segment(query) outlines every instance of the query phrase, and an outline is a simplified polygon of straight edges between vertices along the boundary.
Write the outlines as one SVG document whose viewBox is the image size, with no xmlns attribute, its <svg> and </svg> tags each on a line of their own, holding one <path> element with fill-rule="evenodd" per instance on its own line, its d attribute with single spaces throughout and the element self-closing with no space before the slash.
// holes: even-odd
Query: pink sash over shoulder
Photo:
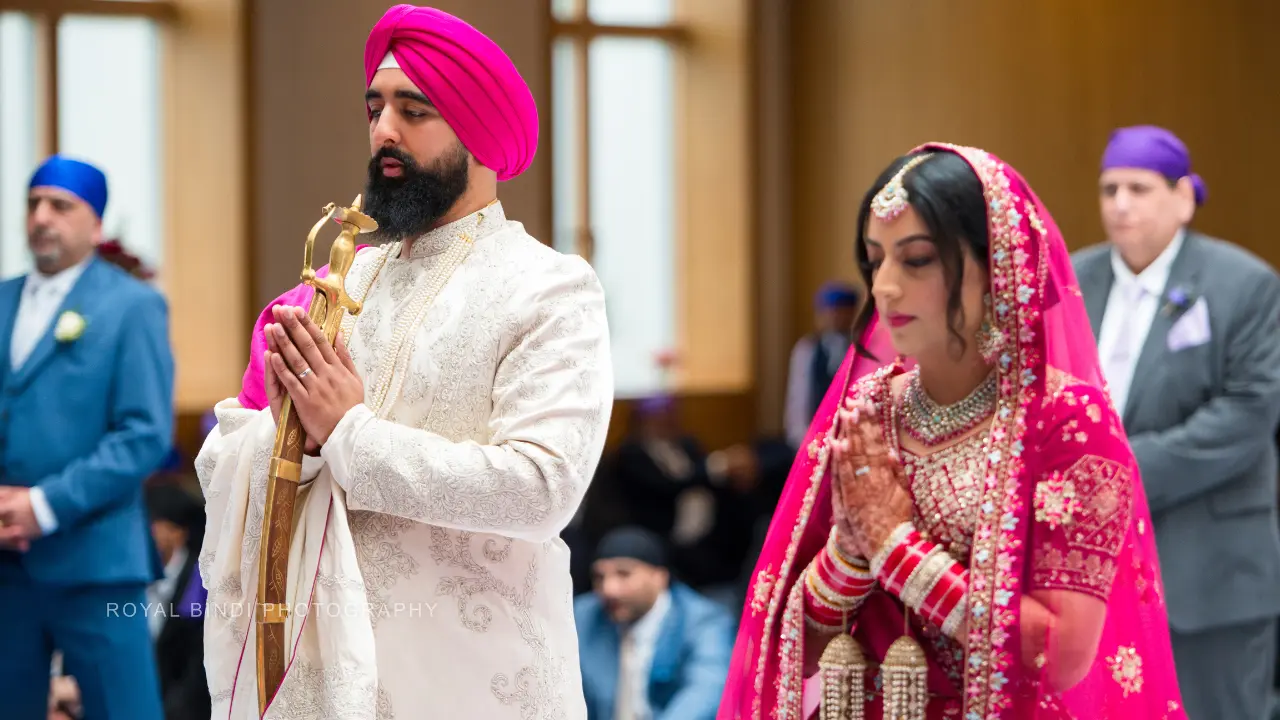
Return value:
<svg viewBox="0 0 1280 720">
<path fill-rule="evenodd" d="M 263 355 L 268 347 L 265 335 L 265 326 L 274 321 L 272 310 L 275 306 L 295 306 L 309 309 L 314 293 L 314 288 L 301 283 L 279 296 L 265 307 L 258 317 L 251 336 L 249 360 L 242 381 L 242 389 L 238 397 L 239 404 L 246 409 L 259 410 L 267 407 L 269 401 L 266 394 Z M 325 265 L 316 271 L 318 277 L 328 276 L 329 266 Z M 356 248 L 357 254 L 369 245 L 361 245 Z"/>
</svg>

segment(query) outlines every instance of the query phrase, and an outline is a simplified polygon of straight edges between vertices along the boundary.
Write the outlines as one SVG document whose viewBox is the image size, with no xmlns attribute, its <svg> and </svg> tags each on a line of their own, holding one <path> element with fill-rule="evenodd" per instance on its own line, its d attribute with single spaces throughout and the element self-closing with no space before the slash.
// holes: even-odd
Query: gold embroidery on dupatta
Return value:
<svg viewBox="0 0 1280 720">
<path fill-rule="evenodd" d="M 1024 504 L 1020 490 L 1024 464 L 1021 457 L 1029 407 L 1039 400 L 1037 391 L 1035 369 L 1044 365 L 1035 345 L 1040 339 L 1039 301 L 1047 273 L 1047 259 L 1041 250 L 1032 266 L 1028 248 L 1031 239 L 1023 228 L 1024 211 L 1032 212 L 1031 226 L 1039 225 L 1032 203 L 1020 201 L 1010 190 L 1010 180 L 1001 163 L 983 151 L 943 144 L 967 160 L 983 183 L 989 224 L 991 275 L 1004 281 L 992 285 L 995 326 L 1017 342 L 998 359 L 1000 398 L 992 425 L 988 472 L 979 508 L 969 570 L 967 666 L 965 684 L 965 709 L 969 717 L 1000 719 L 1012 704 L 1011 680 L 1016 673 L 1006 646 L 1017 643 L 1018 608 L 1010 606 L 1021 586 L 1014 553 L 1028 529 L 1018 527 Z"/>
<path fill-rule="evenodd" d="M 830 458 L 830 441 L 834 423 L 833 417 L 825 434 L 809 446 L 816 456 L 805 495 L 773 587 L 761 633 L 754 683 L 754 697 L 751 710 L 752 720 L 761 720 L 763 691 L 768 661 L 772 656 L 770 638 L 775 619 L 782 625 L 777 653 L 780 658 L 778 676 L 776 680 L 777 702 L 771 713 L 773 720 L 801 720 L 803 681 L 803 585 L 795 582 L 785 604 L 786 581 L 794 565 L 799 543 L 807 525 Z M 845 392 L 852 395 L 874 386 L 893 370 L 893 365 L 888 365 L 864 377 Z M 793 618 L 779 617 L 779 609 L 794 606 Z"/>
<path fill-rule="evenodd" d="M 1161 593 L 1155 572 L 1150 562 L 1143 558 L 1140 553 L 1135 547 L 1132 566 L 1136 573 L 1135 586 L 1138 591 L 1140 601 L 1144 604 L 1158 603 L 1162 602 Z"/>
<path fill-rule="evenodd" d="M 1031 227 L 1042 236 L 1046 233 L 1045 227 L 1034 205 L 1028 204 L 1026 208 L 1026 213 Z M 1072 285 L 1067 288 L 1078 290 L 1078 286 Z"/>
<path fill-rule="evenodd" d="M 1086 408 L 1085 414 L 1094 425 L 1101 425 L 1106 419 L 1107 429 L 1112 436 L 1124 440 L 1123 429 L 1110 397 L 1110 391 L 1104 382 L 1098 398 L 1092 394 L 1100 392 L 1097 388 L 1057 368 L 1049 367 L 1046 372 L 1046 389 L 1042 404 L 1046 408 L 1061 398 L 1070 406 L 1074 406 L 1083 404 Z M 1072 388 L 1083 389 L 1082 395 L 1075 395 Z M 1102 411 L 1103 404 L 1110 411 L 1105 417 Z M 1043 429 L 1043 422 L 1037 429 Z"/>
<path fill-rule="evenodd" d="M 752 720 L 760 720 L 761 707 L 760 702 L 763 689 L 767 664 L 771 656 L 770 649 L 770 633 L 782 601 L 782 595 L 786 587 L 785 579 L 793 566 L 799 542 L 811 512 L 829 455 L 829 442 L 823 442 L 819 449 L 817 458 L 810 476 L 810 487 L 806 490 L 798 516 L 792 530 L 792 534 L 779 569 L 779 580 L 774 583 L 761 633 L 760 648 L 754 684 L 755 698 L 752 709 Z M 780 700 L 786 697 L 779 695 Z M 799 700 L 795 703 L 799 708 Z"/>
<path fill-rule="evenodd" d="M 1080 401 L 1073 393 L 1067 398 L 1066 393 L 1072 388 L 1078 386 L 1089 387 L 1083 381 L 1056 367 L 1046 367 L 1046 373 L 1045 390 L 1042 402 L 1042 407 L 1048 407 L 1060 399 L 1064 400 L 1068 406 L 1074 406 Z"/>
<path fill-rule="evenodd" d="M 1133 498 L 1130 471 L 1123 465 L 1107 458 L 1085 454 L 1065 472 L 1056 472 L 1036 486 L 1036 521 L 1045 524 L 1051 532 L 1060 528 L 1066 534 L 1056 543 L 1051 539 L 1041 539 L 1033 560 L 1033 583 L 1036 587 L 1075 590 L 1103 598 L 1108 596 L 1117 571 L 1117 562 L 1130 522 Z"/>
<path fill-rule="evenodd" d="M 1141 692 L 1143 686 L 1142 659 L 1134 646 L 1120 646 L 1114 655 L 1106 658 L 1106 662 L 1111 670 L 1113 679 L 1121 686 L 1125 697 Z"/>
<path fill-rule="evenodd" d="M 771 563 L 758 573 L 754 584 L 753 597 L 751 604 L 752 614 L 754 615 L 765 610 L 774 585 L 779 578 L 772 572 Z"/>
<path fill-rule="evenodd" d="M 1060 526 L 1067 526 L 1074 523 L 1074 517 L 1080 506 L 1074 484 L 1071 479 L 1063 477 L 1062 472 L 1053 472 L 1051 476 L 1037 484 L 1034 501 L 1036 513 L 1036 521 L 1047 525 L 1050 530 L 1055 530 Z"/>
<path fill-rule="evenodd" d="M 781 629 L 779 673 L 776 682 L 777 702 L 771 713 L 773 720 L 803 720 L 801 715 L 803 690 L 804 610 L 803 583 L 797 582 L 792 584 L 781 620 Z"/>
</svg>

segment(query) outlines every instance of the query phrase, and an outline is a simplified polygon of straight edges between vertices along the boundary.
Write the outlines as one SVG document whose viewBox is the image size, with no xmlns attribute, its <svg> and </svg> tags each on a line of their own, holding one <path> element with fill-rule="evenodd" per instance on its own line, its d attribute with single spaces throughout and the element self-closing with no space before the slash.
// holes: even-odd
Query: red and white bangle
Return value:
<svg viewBox="0 0 1280 720">
<path fill-rule="evenodd" d="M 816 559 L 816 567 L 821 579 L 841 596 L 846 596 L 860 598 L 870 592 L 875 583 L 875 579 L 867 562 L 858 558 L 849 557 L 840 548 L 837 541 L 837 530 L 833 527 L 823 551 L 819 552 Z"/>
<path fill-rule="evenodd" d="M 871 566 L 876 578 L 887 591 L 897 596 L 906 605 L 953 638 L 961 628 L 966 605 L 968 572 L 937 544 L 926 539 L 909 523 L 902 523 L 891 535 L 888 541 L 872 560 Z"/>
<path fill-rule="evenodd" d="M 850 616 L 867 596 L 875 585 L 875 579 L 868 567 L 844 555 L 835 543 L 834 528 L 826 546 L 814 558 L 805 572 L 806 621 L 809 626 L 822 632 L 838 632 L 847 628 Z"/>
<path fill-rule="evenodd" d="M 816 585 L 810 572 L 806 571 L 805 576 L 805 621 L 807 626 L 819 632 L 826 634 L 837 633 L 847 629 L 849 617 L 856 608 L 856 605 L 843 606 L 827 596 Z"/>
</svg>

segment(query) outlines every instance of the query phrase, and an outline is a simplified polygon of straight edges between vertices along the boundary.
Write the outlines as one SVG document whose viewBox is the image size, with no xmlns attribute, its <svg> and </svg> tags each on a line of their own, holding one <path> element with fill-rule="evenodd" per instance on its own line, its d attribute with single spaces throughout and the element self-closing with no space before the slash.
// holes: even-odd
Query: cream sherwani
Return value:
<svg viewBox="0 0 1280 720">
<path fill-rule="evenodd" d="M 345 415 L 314 461 L 305 466 L 297 504 L 290 576 L 289 638 L 297 638 L 290 670 L 266 717 L 280 719 L 585 718 L 569 572 L 569 551 L 557 535 L 577 510 L 602 452 L 612 404 L 613 382 L 602 288 L 588 263 L 537 243 L 496 204 L 414 241 L 409 259 L 398 257 L 398 245 L 361 250 L 347 279 L 349 291 L 365 308 L 342 328 L 366 387 L 366 401 Z M 199 565 L 210 593 L 205 635 L 207 669 L 216 718 L 257 718 L 255 637 L 251 619 L 256 596 L 260 528 L 267 467 L 276 429 L 269 410 L 250 411 L 231 399 L 216 405 L 217 422 L 196 462 L 208 503 L 208 527 Z"/>
</svg>

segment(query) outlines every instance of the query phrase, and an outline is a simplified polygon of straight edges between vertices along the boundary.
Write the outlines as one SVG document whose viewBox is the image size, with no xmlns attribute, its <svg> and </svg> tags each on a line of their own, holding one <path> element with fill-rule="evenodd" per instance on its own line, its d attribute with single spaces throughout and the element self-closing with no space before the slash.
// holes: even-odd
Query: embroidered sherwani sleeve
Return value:
<svg viewBox="0 0 1280 720">
<path fill-rule="evenodd" d="M 357 405 L 341 420 L 321 451 L 336 481 L 347 490 L 351 507 L 389 514 L 451 529 L 492 533 L 538 542 L 556 537 L 575 512 L 594 473 L 602 451 L 613 400 L 613 381 L 603 291 L 592 269 L 578 257 L 563 257 L 528 290 L 517 291 L 511 302 L 521 320 L 498 365 L 493 385 L 489 443 L 454 442 L 437 434 L 378 418 L 366 405 Z"/>
</svg>

